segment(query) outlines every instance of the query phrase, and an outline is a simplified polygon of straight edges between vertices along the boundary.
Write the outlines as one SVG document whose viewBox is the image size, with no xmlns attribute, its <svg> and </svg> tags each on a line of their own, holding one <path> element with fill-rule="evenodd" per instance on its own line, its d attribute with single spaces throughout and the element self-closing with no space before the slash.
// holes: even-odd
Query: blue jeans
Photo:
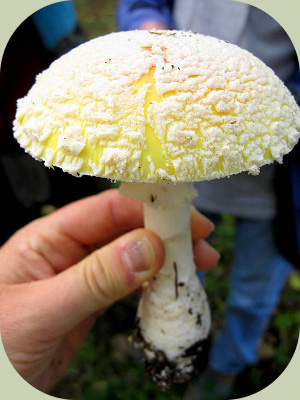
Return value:
<svg viewBox="0 0 300 400">
<path fill-rule="evenodd" d="M 257 349 L 259 340 L 263 335 L 270 317 L 279 299 L 281 291 L 293 266 L 283 258 L 278 251 L 274 242 L 274 236 L 272 222 L 237 218 L 236 235 L 234 246 L 234 258 L 229 279 L 230 293 L 226 305 L 225 319 L 221 330 L 214 340 L 210 355 L 210 364 L 212 368 L 219 372 L 239 373 L 247 366 L 255 363 L 257 359 Z"/>
</svg>

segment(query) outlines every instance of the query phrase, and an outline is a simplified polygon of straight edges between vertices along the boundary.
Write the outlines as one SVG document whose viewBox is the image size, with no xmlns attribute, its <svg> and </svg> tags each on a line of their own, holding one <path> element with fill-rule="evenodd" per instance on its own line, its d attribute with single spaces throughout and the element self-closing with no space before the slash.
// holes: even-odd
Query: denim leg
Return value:
<svg viewBox="0 0 300 400">
<path fill-rule="evenodd" d="M 237 219 L 237 229 L 234 247 L 234 261 L 229 278 L 230 282 L 230 294 L 226 306 L 225 318 L 222 330 L 216 337 L 211 350 L 210 361 L 212 367 L 219 372 L 239 373 L 248 365 L 255 363 L 257 359 L 257 343 L 264 333 L 265 329 L 273 310 L 277 303 L 281 292 L 292 266 L 280 255 L 275 245 L 272 222 L 242 219 Z"/>
</svg>

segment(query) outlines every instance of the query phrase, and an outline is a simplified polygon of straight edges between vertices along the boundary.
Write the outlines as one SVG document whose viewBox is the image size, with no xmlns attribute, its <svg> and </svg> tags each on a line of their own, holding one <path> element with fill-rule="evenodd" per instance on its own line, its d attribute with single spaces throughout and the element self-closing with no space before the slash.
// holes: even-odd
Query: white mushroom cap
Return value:
<svg viewBox="0 0 300 400">
<path fill-rule="evenodd" d="M 176 31 L 129 31 L 110 34 L 90 41 L 78 47 L 54 62 L 49 69 L 40 74 L 27 96 L 19 101 L 14 126 L 14 134 L 21 146 L 34 157 L 43 160 L 47 166 L 58 166 L 73 174 L 85 174 L 132 182 L 177 182 L 207 180 L 224 177 L 244 171 L 257 174 L 261 166 L 276 160 L 281 162 L 282 156 L 291 150 L 299 138 L 300 122 L 300 110 L 291 94 L 272 70 L 250 53 L 236 46 L 214 38 L 188 32 Z"/>
</svg>

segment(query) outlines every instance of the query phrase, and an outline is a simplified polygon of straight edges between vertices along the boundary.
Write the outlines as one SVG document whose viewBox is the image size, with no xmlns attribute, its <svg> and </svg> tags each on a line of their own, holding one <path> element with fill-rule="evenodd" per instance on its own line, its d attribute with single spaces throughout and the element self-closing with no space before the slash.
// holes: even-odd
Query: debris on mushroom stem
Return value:
<svg viewBox="0 0 300 400">
<path fill-rule="evenodd" d="M 144 201 L 144 219 L 145 227 L 152 230 L 160 236 L 164 243 L 165 251 L 165 262 L 162 268 L 156 276 L 144 286 L 137 313 L 138 329 L 134 336 L 134 344 L 144 351 L 146 362 L 146 368 L 154 380 L 162 387 L 166 387 L 172 382 L 181 383 L 190 380 L 201 360 L 201 355 L 205 351 L 209 336 L 210 328 L 210 312 L 205 292 L 196 274 L 196 269 L 193 259 L 192 243 L 190 225 L 190 218 L 191 200 L 197 195 L 192 183 L 168 184 L 127 183 L 123 182 L 120 187 L 120 193 L 136 200 Z"/>
</svg>

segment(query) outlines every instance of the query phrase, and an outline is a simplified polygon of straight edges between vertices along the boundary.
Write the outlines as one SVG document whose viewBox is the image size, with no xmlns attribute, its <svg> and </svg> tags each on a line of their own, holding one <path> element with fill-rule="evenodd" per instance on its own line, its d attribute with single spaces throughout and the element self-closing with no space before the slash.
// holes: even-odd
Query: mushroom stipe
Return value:
<svg viewBox="0 0 300 400">
<path fill-rule="evenodd" d="M 89 175 L 122 181 L 119 191 L 127 196 L 144 202 L 145 227 L 152 230 L 162 238 L 165 246 L 165 264 L 155 278 L 145 284 L 138 309 L 138 329 L 133 338 L 144 351 L 147 369 L 161 387 L 167 387 L 171 381 L 182 382 L 193 376 L 198 359 L 210 334 L 210 311 L 205 293 L 196 275 L 192 247 L 190 224 L 190 204 L 197 194 L 192 182 L 222 178 L 245 171 L 257 176 L 261 167 L 274 161 L 281 163 L 284 155 L 290 152 L 299 139 L 300 123 L 300 110 L 293 96 L 271 69 L 247 51 L 219 39 L 184 31 L 131 31 L 110 34 L 90 41 L 74 49 L 57 60 L 45 71 L 39 75 L 27 96 L 19 100 L 14 125 L 14 136 L 27 152 L 50 168 L 57 166 L 76 176 Z"/>
</svg>

